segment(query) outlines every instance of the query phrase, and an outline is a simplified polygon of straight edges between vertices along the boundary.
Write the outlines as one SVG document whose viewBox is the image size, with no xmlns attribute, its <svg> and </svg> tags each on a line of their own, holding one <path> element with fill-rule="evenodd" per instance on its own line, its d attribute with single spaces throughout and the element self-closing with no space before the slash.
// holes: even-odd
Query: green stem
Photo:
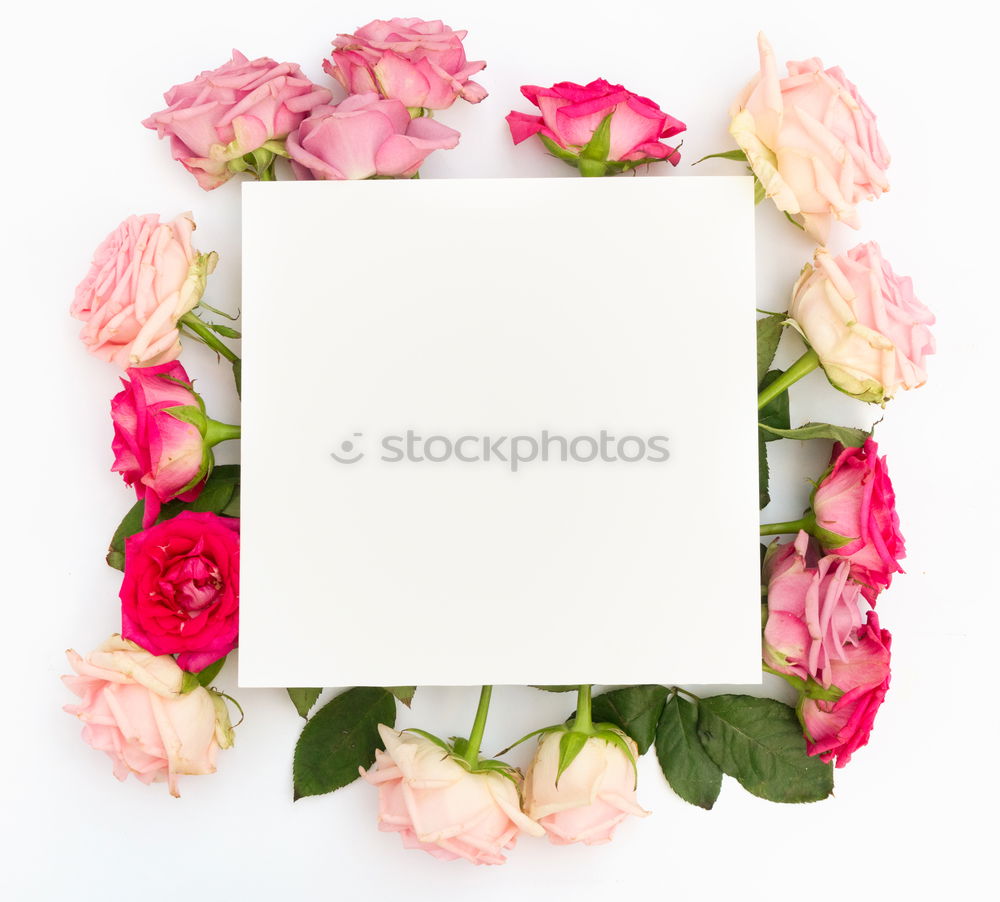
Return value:
<svg viewBox="0 0 1000 902">
<path fill-rule="evenodd" d="M 760 527 L 760 535 L 764 536 L 775 535 L 794 534 L 804 529 L 808 531 L 811 525 L 808 517 L 804 517 L 798 520 L 781 522 L 769 524 L 762 524 Z"/>
<path fill-rule="evenodd" d="M 819 364 L 819 358 L 815 351 L 810 349 L 794 363 L 780 376 L 760 393 L 758 399 L 758 410 L 764 407 L 772 400 L 787 390 L 790 386 L 816 368 Z"/>
<path fill-rule="evenodd" d="M 574 732 L 591 734 L 595 732 L 592 720 L 592 684 L 581 684 L 578 689 L 577 709 L 575 717 L 569 729 Z"/>
<path fill-rule="evenodd" d="M 239 439 L 241 436 L 241 427 L 238 425 L 232 425 L 209 419 L 204 438 L 207 445 L 211 448 L 224 441 Z"/>
<path fill-rule="evenodd" d="M 257 174 L 258 181 L 276 181 L 276 177 L 274 171 L 274 164 L 272 160 L 272 163 Z"/>
<path fill-rule="evenodd" d="M 486 724 L 492 691 L 492 685 L 484 685 L 481 690 L 479 702 L 474 722 L 463 758 L 474 769 L 478 763 L 480 749 Z"/>
<path fill-rule="evenodd" d="M 230 362 L 235 363 L 240 360 L 237 354 L 224 344 L 211 330 L 192 310 L 180 317 L 179 322 L 187 327 L 200 338 L 203 342 Z"/>
</svg>

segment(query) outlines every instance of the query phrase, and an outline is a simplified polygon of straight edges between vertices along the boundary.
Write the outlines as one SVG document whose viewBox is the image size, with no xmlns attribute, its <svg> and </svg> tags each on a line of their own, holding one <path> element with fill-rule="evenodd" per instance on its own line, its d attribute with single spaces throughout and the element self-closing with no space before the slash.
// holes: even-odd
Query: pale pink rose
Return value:
<svg viewBox="0 0 1000 902">
<path fill-rule="evenodd" d="M 66 654 L 76 674 L 62 677 L 65 683 L 81 702 L 64 707 L 84 723 L 83 738 L 92 747 L 107 754 L 114 763 L 114 775 L 123 782 L 130 772 L 145 784 L 167 781 L 171 795 L 178 796 L 177 776 L 214 773 L 218 749 L 232 746 L 232 731 L 223 701 L 201 686 L 182 693 L 183 672 L 171 656 L 155 656 L 115 634 L 85 658 L 70 649 Z"/>
<path fill-rule="evenodd" d="M 936 319 L 915 295 L 910 278 L 896 275 L 875 242 L 862 243 L 836 258 L 822 247 L 815 252 L 815 266 L 806 265 L 794 288 L 788 316 L 818 356 L 827 377 L 836 388 L 861 400 L 880 403 L 893 397 L 899 390 L 919 387 L 927 381 L 926 356 L 935 352 L 935 342 L 930 327 Z"/>
<path fill-rule="evenodd" d="M 390 20 L 374 20 L 352 34 L 339 34 L 333 43 L 332 59 L 323 61 L 324 70 L 339 81 L 350 94 L 377 92 L 386 98 L 399 100 L 408 108 L 442 109 L 450 107 L 458 97 L 478 104 L 488 93 L 469 78 L 487 66 L 484 61 L 467 62 L 463 42 L 468 32 L 453 30 L 439 20 L 427 21 L 417 18 L 395 18 Z"/>
<path fill-rule="evenodd" d="M 207 275 L 213 271 L 217 258 L 214 253 L 203 254 L 192 248 L 191 235 L 195 226 L 190 214 L 181 215 L 169 223 L 161 223 L 157 214 L 130 216 L 108 235 L 96 251 L 88 274 L 78 286 L 71 307 L 72 315 L 85 323 L 79 336 L 91 353 L 122 368 L 156 365 L 176 359 L 181 352 L 177 321 L 198 304 L 204 291 Z"/>
<path fill-rule="evenodd" d="M 521 87 L 522 94 L 541 111 L 539 116 L 513 111 L 506 117 L 514 145 L 538 134 L 556 156 L 580 169 L 583 175 L 603 175 L 623 171 L 644 163 L 665 160 L 676 166 L 680 159 L 678 149 L 661 141 L 685 131 L 685 124 L 662 110 L 655 102 L 602 79 L 597 79 L 585 85 L 562 81 L 549 88 L 527 85 Z M 599 127 L 610 116 L 607 152 L 598 160 L 589 153 L 587 161 L 581 164 L 580 156 L 590 143 Z"/>
<path fill-rule="evenodd" d="M 805 725 L 808 754 L 819 756 L 826 763 L 836 758 L 836 767 L 843 767 L 849 762 L 854 751 L 867 744 L 876 714 L 888 690 L 890 679 L 890 656 L 891 634 L 881 628 L 875 611 L 869 611 L 866 624 L 858 630 L 853 642 L 845 646 L 843 658 L 832 661 L 830 672 L 831 684 L 845 693 L 835 701 L 802 698 L 800 713 Z"/>
<path fill-rule="evenodd" d="M 371 178 L 375 176 L 412 178 L 431 151 L 456 147 L 460 133 L 429 118 L 411 118 L 402 101 L 381 99 L 375 92 L 350 96 L 338 105 L 318 107 L 287 140 L 287 147 L 295 174 L 300 179 L 338 180 Z"/>
<path fill-rule="evenodd" d="M 561 845 L 579 842 L 589 845 L 609 843 L 618 825 L 628 816 L 645 817 L 650 813 L 637 804 L 635 787 L 636 775 L 635 767 L 623 750 L 601 738 L 591 737 L 556 782 L 559 760 L 559 749 L 563 731 L 553 731 L 542 736 L 525 779 L 524 798 L 526 815 L 541 824 L 552 843 Z M 629 737 L 623 737 L 628 744 L 634 758 L 638 757 L 637 747 Z"/>
<path fill-rule="evenodd" d="M 851 567 L 849 561 L 835 555 L 822 556 L 808 534 L 801 530 L 792 544 L 772 544 L 765 561 L 768 618 L 764 630 L 764 663 L 775 671 L 805 679 L 812 678 L 827 688 L 831 682 L 831 665 L 834 660 L 846 661 L 845 648 L 854 642 L 853 635 L 862 625 L 860 606 L 861 586 L 850 577 Z"/>
<path fill-rule="evenodd" d="M 216 69 L 203 72 L 191 82 L 174 86 L 164 96 L 168 107 L 144 120 L 143 125 L 158 132 L 159 137 L 170 136 L 173 157 L 194 175 L 202 189 L 210 190 L 222 184 L 244 166 L 230 164 L 270 142 L 283 140 L 315 106 L 330 102 L 331 92 L 310 82 L 296 64 L 276 62 L 266 57 L 251 61 L 234 49 L 232 60 Z"/>
<path fill-rule="evenodd" d="M 853 578 L 862 584 L 862 592 L 867 600 L 874 604 L 881 589 L 890 585 L 893 573 L 904 572 L 898 561 L 905 557 L 905 542 L 899 530 L 899 519 L 895 507 L 895 497 L 884 456 L 878 456 L 878 446 L 871 438 L 861 448 L 834 446 L 830 467 L 813 494 L 812 505 L 817 524 L 821 529 L 849 539 L 845 545 L 828 541 L 823 544 L 828 553 L 842 557 L 849 561 Z"/>
<path fill-rule="evenodd" d="M 762 33 L 758 38 L 760 69 L 731 109 L 730 132 L 746 155 L 750 166 L 779 210 L 801 217 L 804 228 L 824 245 L 834 219 L 857 229 L 860 224 L 856 206 L 862 199 L 875 199 L 889 188 L 885 172 L 891 160 L 877 130 L 875 116 L 839 67 L 825 69 L 818 58 L 787 63 L 788 77 L 781 78 L 772 48 Z"/>
<path fill-rule="evenodd" d="M 505 862 L 504 850 L 513 848 L 518 834 L 542 835 L 543 829 L 521 812 L 517 785 L 497 772 L 470 773 L 432 741 L 415 733 L 398 732 L 384 725 L 378 726 L 386 751 L 377 750 L 375 768 L 361 772 L 364 779 L 379 790 L 379 830 L 400 833 L 405 848 L 421 849 L 441 860 L 465 859 L 476 864 L 501 864 Z"/>
</svg>

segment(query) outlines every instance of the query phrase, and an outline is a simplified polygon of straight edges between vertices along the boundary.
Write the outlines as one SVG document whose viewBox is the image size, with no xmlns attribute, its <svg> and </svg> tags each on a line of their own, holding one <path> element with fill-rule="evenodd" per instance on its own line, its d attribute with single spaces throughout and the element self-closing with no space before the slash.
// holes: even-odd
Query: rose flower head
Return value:
<svg viewBox="0 0 1000 902">
<path fill-rule="evenodd" d="M 144 783 L 167 781 L 171 795 L 178 796 L 177 776 L 214 773 L 217 750 L 233 745 L 232 727 L 222 698 L 199 685 L 185 692 L 184 673 L 171 656 L 156 656 L 116 634 L 85 658 L 70 649 L 66 654 L 75 673 L 62 679 L 80 701 L 64 709 L 84 722 L 83 738 L 92 747 L 107 754 L 114 763 L 114 775 L 123 782 L 130 773 Z"/>
<path fill-rule="evenodd" d="M 161 223 L 157 214 L 132 215 L 108 235 L 95 252 L 89 272 L 77 287 L 70 314 L 85 323 L 79 336 L 91 353 L 122 368 L 155 365 L 176 359 L 181 353 L 178 320 L 198 304 L 204 292 L 207 277 L 215 268 L 218 255 L 200 253 L 191 246 L 191 235 L 196 226 L 190 214 L 184 214 L 167 223 Z"/>
</svg>

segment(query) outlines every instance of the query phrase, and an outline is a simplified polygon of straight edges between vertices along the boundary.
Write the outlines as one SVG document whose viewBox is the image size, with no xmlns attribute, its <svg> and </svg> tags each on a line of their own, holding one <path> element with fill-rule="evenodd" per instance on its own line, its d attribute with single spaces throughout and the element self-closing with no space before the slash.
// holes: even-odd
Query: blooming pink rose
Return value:
<svg viewBox="0 0 1000 902">
<path fill-rule="evenodd" d="M 460 133 L 429 118 L 411 118 L 402 101 L 381 99 L 375 92 L 350 96 L 338 105 L 318 107 L 287 140 L 287 147 L 295 174 L 300 179 L 340 180 L 369 178 L 375 176 L 412 177 L 433 150 L 456 147 Z"/>
<path fill-rule="evenodd" d="M 637 804 L 635 788 L 636 773 L 634 764 L 619 747 L 601 738 L 591 737 L 556 782 L 563 731 L 552 731 L 542 736 L 525 780 L 525 814 L 542 825 L 551 843 L 562 845 L 578 842 L 591 845 L 609 842 L 619 824 L 629 815 L 644 817 L 650 813 Z M 628 744 L 634 759 L 638 757 L 637 745 L 630 738 L 623 737 Z"/>
<path fill-rule="evenodd" d="M 163 95 L 169 107 L 144 120 L 143 125 L 158 132 L 159 137 L 170 136 L 173 157 L 194 175 L 202 189 L 209 190 L 218 187 L 244 166 L 239 163 L 240 158 L 272 141 L 283 140 L 315 106 L 329 102 L 332 93 L 310 82 L 296 64 L 276 62 L 266 57 L 251 61 L 234 49 L 232 60 L 216 69 L 203 72 L 191 82 L 175 86 Z"/>
<path fill-rule="evenodd" d="M 332 61 L 324 60 L 324 70 L 339 81 L 350 94 L 379 93 L 385 98 L 399 100 L 408 108 L 443 109 L 451 106 L 458 97 L 477 104 L 487 96 L 487 91 L 468 78 L 486 67 L 485 61 L 467 62 L 462 42 L 468 33 L 464 30 L 455 31 L 438 20 L 427 21 L 417 18 L 395 18 L 390 20 L 374 20 L 351 35 L 341 34 L 333 41 Z"/>
<path fill-rule="evenodd" d="M 115 460 L 112 470 L 121 473 L 126 484 L 134 486 L 139 499 L 144 500 L 144 526 L 149 526 L 156 520 L 162 504 L 176 498 L 192 502 L 200 493 L 213 462 L 213 455 L 201 431 L 197 426 L 172 414 L 170 410 L 182 407 L 194 407 L 203 410 L 203 404 L 181 364 L 175 361 L 153 367 L 131 368 L 127 371 L 128 380 L 121 379 L 124 389 L 111 400 L 111 411 L 114 428 L 113 448 Z"/>
<path fill-rule="evenodd" d="M 922 386 L 927 378 L 924 358 L 935 351 L 935 342 L 929 328 L 936 318 L 914 295 L 911 278 L 896 276 L 877 244 L 868 241 L 835 258 L 822 247 L 815 252 L 815 267 L 807 265 L 795 286 L 789 310 L 791 321 L 818 355 L 827 377 L 836 388 L 862 400 L 880 403 L 894 396 L 898 390 Z"/>
<path fill-rule="evenodd" d="M 847 543 L 834 548 L 830 541 L 825 550 L 834 555 L 842 556 L 850 562 L 852 576 L 862 584 L 862 594 L 873 604 L 882 588 L 890 586 L 893 573 L 904 572 L 898 561 L 905 557 L 905 544 L 899 529 L 899 519 L 895 509 L 895 497 L 884 457 L 879 456 L 877 443 L 869 438 L 862 448 L 834 446 L 831 465 L 814 492 L 812 503 L 817 525 L 823 529 L 850 539 Z"/>
<path fill-rule="evenodd" d="M 518 144 L 537 133 L 549 149 L 561 159 L 580 168 L 582 174 L 604 175 L 658 160 L 666 160 L 676 166 L 680 159 L 679 151 L 658 139 L 671 137 L 687 129 L 684 124 L 661 110 L 656 103 L 602 79 L 598 79 L 584 86 L 569 82 L 558 83 L 549 88 L 526 85 L 521 87 L 522 94 L 540 109 L 541 115 L 536 116 L 513 111 L 506 117 L 514 143 Z M 610 114 L 610 133 L 607 137 L 607 147 L 591 148 L 583 166 L 579 159 L 594 137 L 597 129 Z"/>
<path fill-rule="evenodd" d="M 850 578 L 850 562 L 835 555 L 820 557 L 808 533 L 800 530 L 793 544 L 772 544 L 765 562 L 765 578 L 768 584 L 767 599 L 768 618 L 764 630 L 764 663 L 773 670 L 806 680 L 811 677 L 824 686 L 830 686 L 830 668 L 833 660 L 846 661 L 844 647 L 852 641 L 852 633 L 863 625 L 859 606 L 861 586 Z"/>
<path fill-rule="evenodd" d="M 836 758 L 836 767 L 843 767 L 849 762 L 854 751 L 867 744 L 876 714 L 885 697 L 890 681 L 890 633 L 880 628 L 876 613 L 869 610 L 867 622 L 858 632 L 854 643 L 845 646 L 843 658 L 831 661 L 831 683 L 845 693 L 836 702 L 807 698 L 802 699 L 800 711 L 806 730 L 807 750 L 810 755 L 819 755 L 826 763 Z"/>
<path fill-rule="evenodd" d="M 219 697 L 200 686 L 183 693 L 183 672 L 171 656 L 156 656 L 115 634 L 84 659 L 71 649 L 66 654 L 76 675 L 63 676 L 64 682 L 81 701 L 63 708 L 84 722 L 83 738 L 92 747 L 107 754 L 114 761 L 114 775 L 123 782 L 130 772 L 144 783 L 167 781 L 171 795 L 178 796 L 177 776 L 214 773 L 218 749 L 232 746 L 232 731 L 225 705 Z"/>
<path fill-rule="evenodd" d="M 360 772 L 367 782 L 379 788 L 379 830 L 401 833 L 404 847 L 424 850 L 440 860 L 466 859 L 476 864 L 501 864 L 506 861 L 503 850 L 513 848 L 518 834 L 543 835 L 542 828 L 522 813 L 517 788 L 512 781 L 494 771 L 473 773 L 465 769 L 431 740 L 414 733 L 400 733 L 384 725 L 378 726 L 386 751 L 376 750 L 376 768 Z"/>
<path fill-rule="evenodd" d="M 217 258 L 216 253 L 202 254 L 191 247 L 191 234 L 195 226 L 190 214 L 181 215 L 169 223 L 161 223 L 157 214 L 126 218 L 98 247 L 87 275 L 77 288 L 71 308 L 72 315 L 86 324 L 79 335 L 91 353 L 122 368 L 153 365 L 176 359 L 181 351 L 177 321 L 200 302 L 208 273 L 213 271 Z"/>
<path fill-rule="evenodd" d="M 875 116 L 839 67 L 825 69 L 818 58 L 787 63 L 788 77 L 780 78 L 772 47 L 761 33 L 758 38 L 760 69 L 731 109 L 731 131 L 766 193 L 781 211 L 800 216 L 805 229 L 824 245 L 833 219 L 857 229 L 860 225 L 856 206 L 863 198 L 875 199 L 889 188 L 885 173 L 891 159 L 878 133 Z"/>
<path fill-rule="evenodd" d="M 239 520 L 210 513 L 183 511 L 178 515 L 126 539 L 124 577 L 120 592 L 122 604 L 122 634 L 154 654 L 177 654 L 179 667 L 196 673 L 229 653 L 237 645 L 239 605 Z"/>
</svg>

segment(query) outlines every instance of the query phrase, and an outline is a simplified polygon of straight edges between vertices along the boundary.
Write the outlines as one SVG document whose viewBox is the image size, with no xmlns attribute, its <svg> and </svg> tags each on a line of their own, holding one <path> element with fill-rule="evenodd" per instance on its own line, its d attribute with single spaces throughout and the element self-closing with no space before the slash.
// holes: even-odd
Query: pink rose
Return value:
<svg viewBox="0 0 1000 902">
<path fill-rule="evenodd" d="M 404 847 L 424 850 L 440 860 L 466 859 L 476 864 L 501 864 L 505 862 L 504 850 L 513 848 L 518 834 L 542 835 L 543 829 L 521 812 L 517 786 L 510 780 L 495 771 L 473 773 L 467 770 L 429 739 L 414 733 L 400 733 L 384 725 L 378 726 L 386 751 L 376 750 L 376 766 L 362 775 L 367 782 L 379 788 L 379 830 L 401 833 Z"/>
<path fill-rule="evenodd" d="M 342 180 L 386 176 L 412 177 L 433 150 L 456 147 L 460 133 L 429 118 L 411 118 L 402 101 L 381 99 L 375 92 L 350 96 L 338 105 L 318 107 L 287 140 L 287 147 L 295 174 L 300 179 Z"/>
<path fill-rule="evenodd" d="M 374 20 L 352 35 L 340 34 L 333 42 L 332 60 L 323 61 L 324 70 L 339 81 L 350 94 L 379 93 L 385 98 L 399 100 L 408 108 L 441 109 L 450 107 L 459 96 L 472 103 L 479 103 L 488 93 L 469 78 L 487 66 L 484 61 L 467 62 L 462 42 L 468 33 L 464 30 L 454 31 L 439 20 L 427 21 L 417 18 L 395 18 L 390 20 Z"/>
<path fill-rule="evenodd" d="M 237 645 L 239 606 L 239 520 L 210 513 L 183 511 L 178 515 L 126 539 L 124 577 L 120 592 L 122 604 L 122 634 L 154 654 L 177 654 L 179 667 L 196 673 L 229 653 Z"/>
<path fill-rule="evenodd" d="M 815 252 L 815 266 L 806 266 L 795 286 L 789 310 L 790 319 L 816 353 L 828 378 L 836 388 L 861 400 L 880 403 L 893 397 L 898 390 L 921 387 L 927 379 L 925 357 L 935 351 L 935 342 L 929 327 L 936 319 L 915 296 L 910 278 L 897 276 L 874 241 L 858 245 L 835 259 L 824 247 Z"/>
<path fill-rule="evenodd" d="M 845 646 L 843 657 L 832 661 L 830 670 L 831 684 L 845 693 L 837 701 L 827 701 L 805 697 L 801 702 L 800 711 L 806 730 L 807 750 L 810 755 L 819 755 L 826 763 L 836 758 L 836 767 L 844 767 L 857 749 L 867 744 L 876 714 L 885 697 L 890 681 L 890 654 L 891 634 L 881 629 L 875 611 L 870 611 L 865 625 L 858 631 L 854 642 Z"/>
<path fill-rule="evenodd" d="M 114 775 L 123 782 L 130 772 L 144 783 L 167 781 L 171 795 L 178 796 L 177 776 L 214 773 L 218 749 L 232 746 L 232 730 L 226 708 L 220 697 L 199 686 L 185 693 L 182 689 L 185 676 L 171 656 L 155 656 L 116 634 L 85 658 L 68 649 L 67 657 L 76 674 L 62 677 L 67 686 L 81 701 L 63 708 L 84 722 L 83 738 L 92 747 L 107 754 L 114 763 Z"/>
<path fill-rule="evenodd" d="M 541 115 L 535 116 L 513 111 L 506 118 L 515 145 L 537 133 L 552 154 L 579 168 L 582 175 L 604 175 L 634 168 L 641 164 L 665 160 L 676 166 L 680 159 L 679 151 L 658 139 L 671 137 L 687 129 L 684 124 L 661 110 L 655 102 L 598 78 L 585 86 L 569 82 L 558 83 L 549 88 L 526 85 L 521 87 L 522 94 L 540 109 Z M 602 123 L 609 117 L 609 125 L 602 129 Z"/>
<path fill-rule="evenodd" d="M 850 562 L 852 577 L 861 583 L 863 596 L 874 605 L 879 592 L 890 585 L 893 572 L 904 572 L 898 562 L 905 557 L 905 544 L 899 529 L 899 519 L 895 509 L 895 498 L 884 457 L 877 456 L 878 447 L 874 440 L 868 439 L 862 448 L 834 446 L 830 469 L 822 478 L 813 496 L 812 503 L 817 525 L 822 529 L 850 540 L 837 548 L 829 541 L 825 543 L 827 553 L 844 557 Z"/>
<path fill-rule="evenodd" d="M 824 245 L 833 219 L 858 229 L 860 223 L 855 206 L 864 198 L 875 199 L 889 188 L 885 173 L 891 159 L 878 133 L 875 117 L 854 86 L 837 67 L 824 70 L 818 58 L 787 63 L 788 77 L 781 79 L 772 48 L 762 33 L 758 38 L 760 69 L 731 109 L 731 131 L 766 193 L 781 211 L 800 216 L 805 229 Z"/>
<path fill-rule="evenodd" d="M 552 731 L 542 736 L 525 780 L 525 813 L 543 827 L 551 842 L 558 845 L 580 842 L 589 845 L 606 843 L 611 840 L 618 825 L 630 815 L 644 817 L 650 813 L 637 804 L 635 788 L 636 773 L 634 764 L 619 747 L 601 738 L 591 737 L 556 782 L 563 731 Z M 634 758 L 638 757 L 637 745 L 630 738 L 625 737 Z"/>
<path fill-rule="evenodd" d="M 169 107 L 144 120 L 143 125 L 158 132 L 159 137 L 170 136 L 173 157 L 194 175 L 202 189 L 211 190 L 226 182 L 235 172 L 247 168 L 240 160 L 245 155 L 285 138 L 313 108 L 330 100 L 331 92 L 310 82 L 296 64 L 276 62 L 266 57 L 251 61 L 234 49 L 232 60 L 216 69 L 203 72 L 191 82 L 175 86 L 163 95 Z"/>
<path fill-rule="evenodd" d="M 98 247 L 87 275 L 77 288 L 71 308 L 72 315 L 86 324 L 79 335 L 91 353 L 122 368 L 153 365 L 176 359 L 181 353 L 177 321 L 198 304 L 204 291 L 207 275 L 213 271 L 217 258 L 216 253 L 202 254 L 191 247 L 191 234 L 195 226 L 190 214 L 185 214 L 168 223 L 160 223 L 157 214 L 126 218 Z"/>
<path fill-rule="evenodd" d="M 846 661 L 844 647 L 851 642 L 852 633 L 863 625 L 859 606 L 861 586 L 851 579 L 849 561 L 831 554 L 821 558 L 807 532 L 800 531 L 793 544 L 772 544 L 765 561 L 768 618 L 764 630 L 764 663 L 773 670 L 806 680 L 810 678 L 829 688 L 831 667 L 833 660 Z"/>
<path fill-rule="evenodd" d="M 116 458 L 111 470 L 121 474 L 126 484 L 135 487 L 137 497 L 144 502 L 143 527 L 149 527 L 156 519 L 163 504 L 176 498 L 189 503 L 197 498 L 214 464 L 211 448 L 219 441 L 238 436 L 238 428 L 217 423 L 204 416 L 204 405 L 181 364 L 172 362 L 152 367 L 127 369 L 128 380 L 122 379 L 123 390 L 112 399 L 111 412 L 114 428 L 113 451 Z"/>
</svg>

